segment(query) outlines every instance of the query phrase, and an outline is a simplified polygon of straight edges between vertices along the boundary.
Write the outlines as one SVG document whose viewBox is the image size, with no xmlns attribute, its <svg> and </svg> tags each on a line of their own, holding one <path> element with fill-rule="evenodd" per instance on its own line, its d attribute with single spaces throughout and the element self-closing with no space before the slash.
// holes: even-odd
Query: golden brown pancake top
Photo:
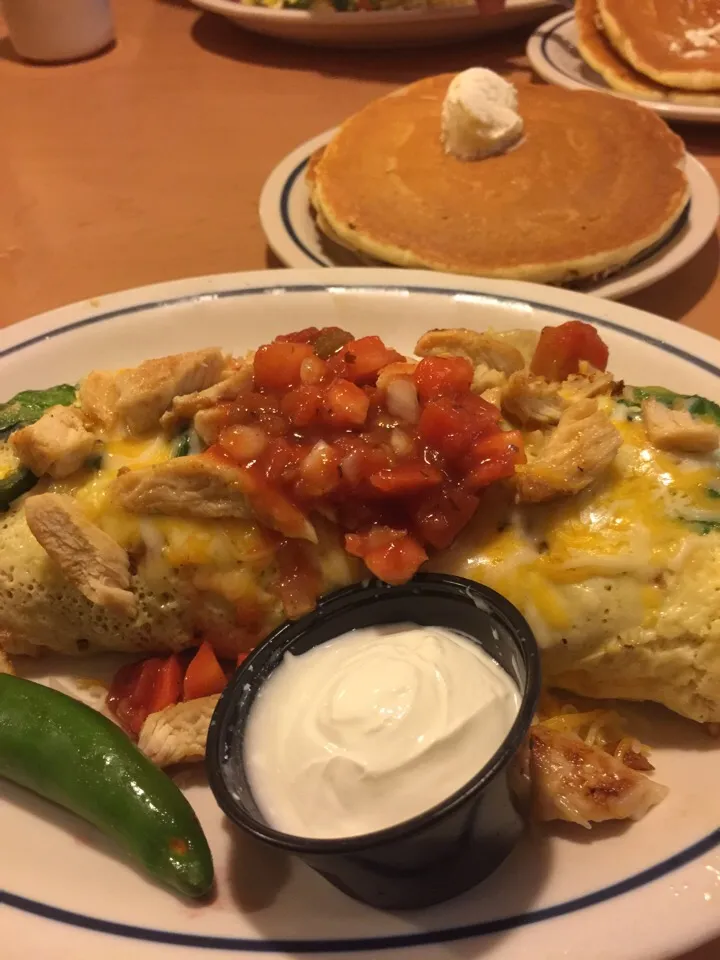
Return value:
<svg viewBox="0 0 720 960">
<path fill-rule="evenodd" d="M 682 79 L 685 74 L 691 88 L 710 89 L 712 81 L 697 83 L 693 82 L 693 74 L 718 74 L 717 86 L 720 86 L 720 0 L 599 0 L 599 7 L 604 25 L 613 43 L 636 68 L 659 82 L 671 85 L 686 86 Z M 717 34 L 708 33 L 715 27 L 719 28 Z"/>
<path fill-rule="evenodd" d="M 692 106 L 720 106 L 720 93 L 674 89 L 660 84 L 639 72 L 626 61 L 611 44 L 602 26 L 598 6 L 598 0 L 575 0 L 574 13 L 578 36 L 578 46 L 583 59 L 604 78 L 610 87 L 624 93 L 655 101 L 666 100 Z"/>
<path fill-rule="evenodd" d="M 662 99 L 665 94 L 665 88 L 641 74 L 628 64 L 613 47 L 599 26 L 598 0 L 575 0 L 574 12 L 580 51 L 591 67 L 599 72 L 613 87 L 653 99 Z"/>
<path fill-rule="evenodd" d="M 315 169 L 316 197 L 333 228 L 357 239 L 356 248 L 392 262 L 402 262 L 387 251 L 410 251 L 409 261 L 456 272 L 508 275 L 518 267 L 583 261 L 659 238 L 680 213 L 687 195 L 686 179 L 676 165 L 684 154 L 682 142 L 654 113 L 634 103 L 598 93 L 542 86 L 519 91 L 519 110 L 525 122 L 525 139 L 505 154 L 477 161 L 463 161 L 445 153 L 440 139 L 440 110 L 452 74 L 426 79 L 370 104 L 342 126 Z"/>
</svg>

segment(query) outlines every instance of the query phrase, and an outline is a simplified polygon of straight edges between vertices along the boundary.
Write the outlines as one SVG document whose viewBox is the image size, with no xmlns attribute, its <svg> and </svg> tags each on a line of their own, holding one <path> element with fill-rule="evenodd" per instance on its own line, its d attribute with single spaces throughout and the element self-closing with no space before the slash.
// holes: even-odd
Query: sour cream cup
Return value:
<svg viewBox="0 0 720 960">
<path fill-rule="evenodd" d="M 531 629 L 517 609 L 493 590 L 471 581 L 443 574 L 419 574 L 409 583 L 396 588 L 374 580 L 338 591 L 322 599 L 312 613 L 297 621 L 284 623 L 247 658 L 223 692 L 210 724 L 206 760 L 211 788 L 221 809 L 239 827 L 263 843 L 297 856 L 347 895 L 383 909 L 420 908 L 450 899 L 482 881 L 508 856 L 523 830 L 523 819 L 513 803 L 508 782 L 508 768 L 529 729 L 539 695 L 540 673 L 538 648 Z M 438 804 L 411 819 L 373 833 L 335 839 L 312 839 L 280 832 L 268 824 L 253 797 L 244 763 L 244 732 L 255 697 L 287 652 L 299 655 L 324 642 L 359 628 L 403 622 L 444 628 L 464 635 L 488 653 L 516 683 L 521 696 L 520 709 L 508 734 L 493 756 L 464 786 Z"/>
</svg>

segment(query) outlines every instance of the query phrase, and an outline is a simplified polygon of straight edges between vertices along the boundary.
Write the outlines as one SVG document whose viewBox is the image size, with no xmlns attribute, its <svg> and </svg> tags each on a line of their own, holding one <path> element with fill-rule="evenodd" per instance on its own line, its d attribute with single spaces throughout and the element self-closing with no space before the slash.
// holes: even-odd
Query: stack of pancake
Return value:
<svg viewBox="0 0 720 960">
<path fill-rule="evenodd" d="M 524 138 L 504 153 L 477 160 L 463 160 L 445 151 L 441 138 L 441 109 L 452 76 L 444 75 L 422 80 L 374 102 L 344 123 L 321 155 L 315 157 L 308 172 L 310 195 L 320 231 L 359 259 L 478 276 L 561 284 L 608 276 L 661 243 L 683 214 L 690 193 L 682 167 L 684 150 L 682 142 L 655 113 L 628 100 L 588 91 L 571 91 L 555 87 L 531 86 L 518 91 L 518 110 L 524 122 Z"/>
<path fill-rule="evenodd" d="M 576 0 L 575 9 L 579 50 L 586 63 L 602 76 L 610 87 L 620 92 L 644 99 L 702 106 L 720 106 L 720 0 Z"/>
</svg>

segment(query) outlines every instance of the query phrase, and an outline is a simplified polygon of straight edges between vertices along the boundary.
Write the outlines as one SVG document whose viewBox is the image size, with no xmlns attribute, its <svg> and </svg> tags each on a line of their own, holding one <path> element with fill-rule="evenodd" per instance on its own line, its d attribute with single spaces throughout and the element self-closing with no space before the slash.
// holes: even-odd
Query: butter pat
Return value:
<svg viewBox="0 0 720 960">
<path fill-rule="evenodd" d="M 441 120 L 441 135 L 445 151 L 463 160 L 481 159 L 505 151 L 519 140 L 523 133 L 523 121 L 517 110 L 517 92 L 514 86 L 492 71 L 484 68 L 471 68 L 457 75 L 451 82 L 442 107 Z"/>
</svg>

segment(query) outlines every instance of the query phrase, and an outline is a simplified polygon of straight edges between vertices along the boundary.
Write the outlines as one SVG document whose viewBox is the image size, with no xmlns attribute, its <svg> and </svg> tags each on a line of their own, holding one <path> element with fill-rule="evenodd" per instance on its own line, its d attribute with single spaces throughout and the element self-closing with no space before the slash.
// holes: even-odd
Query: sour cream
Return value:
<svg viewBox="0 0 720 960">
<path fill-rule="evenodd" d="M 363 835 L 403 822 L 442 802 L 476 775 L 504 741 L 520 709 L 520 691 L 504 670 L 476 644 L 457 633 L 442 628 L 395 624 L 354 631 L 326 642 L 299 656 L 287 655 L 262 688 L 250 711 L 243 745 L 245 767 L 254 799 L 269 825 L 285 833 L 308 838 L 337 838 Z"/>
</svg>

